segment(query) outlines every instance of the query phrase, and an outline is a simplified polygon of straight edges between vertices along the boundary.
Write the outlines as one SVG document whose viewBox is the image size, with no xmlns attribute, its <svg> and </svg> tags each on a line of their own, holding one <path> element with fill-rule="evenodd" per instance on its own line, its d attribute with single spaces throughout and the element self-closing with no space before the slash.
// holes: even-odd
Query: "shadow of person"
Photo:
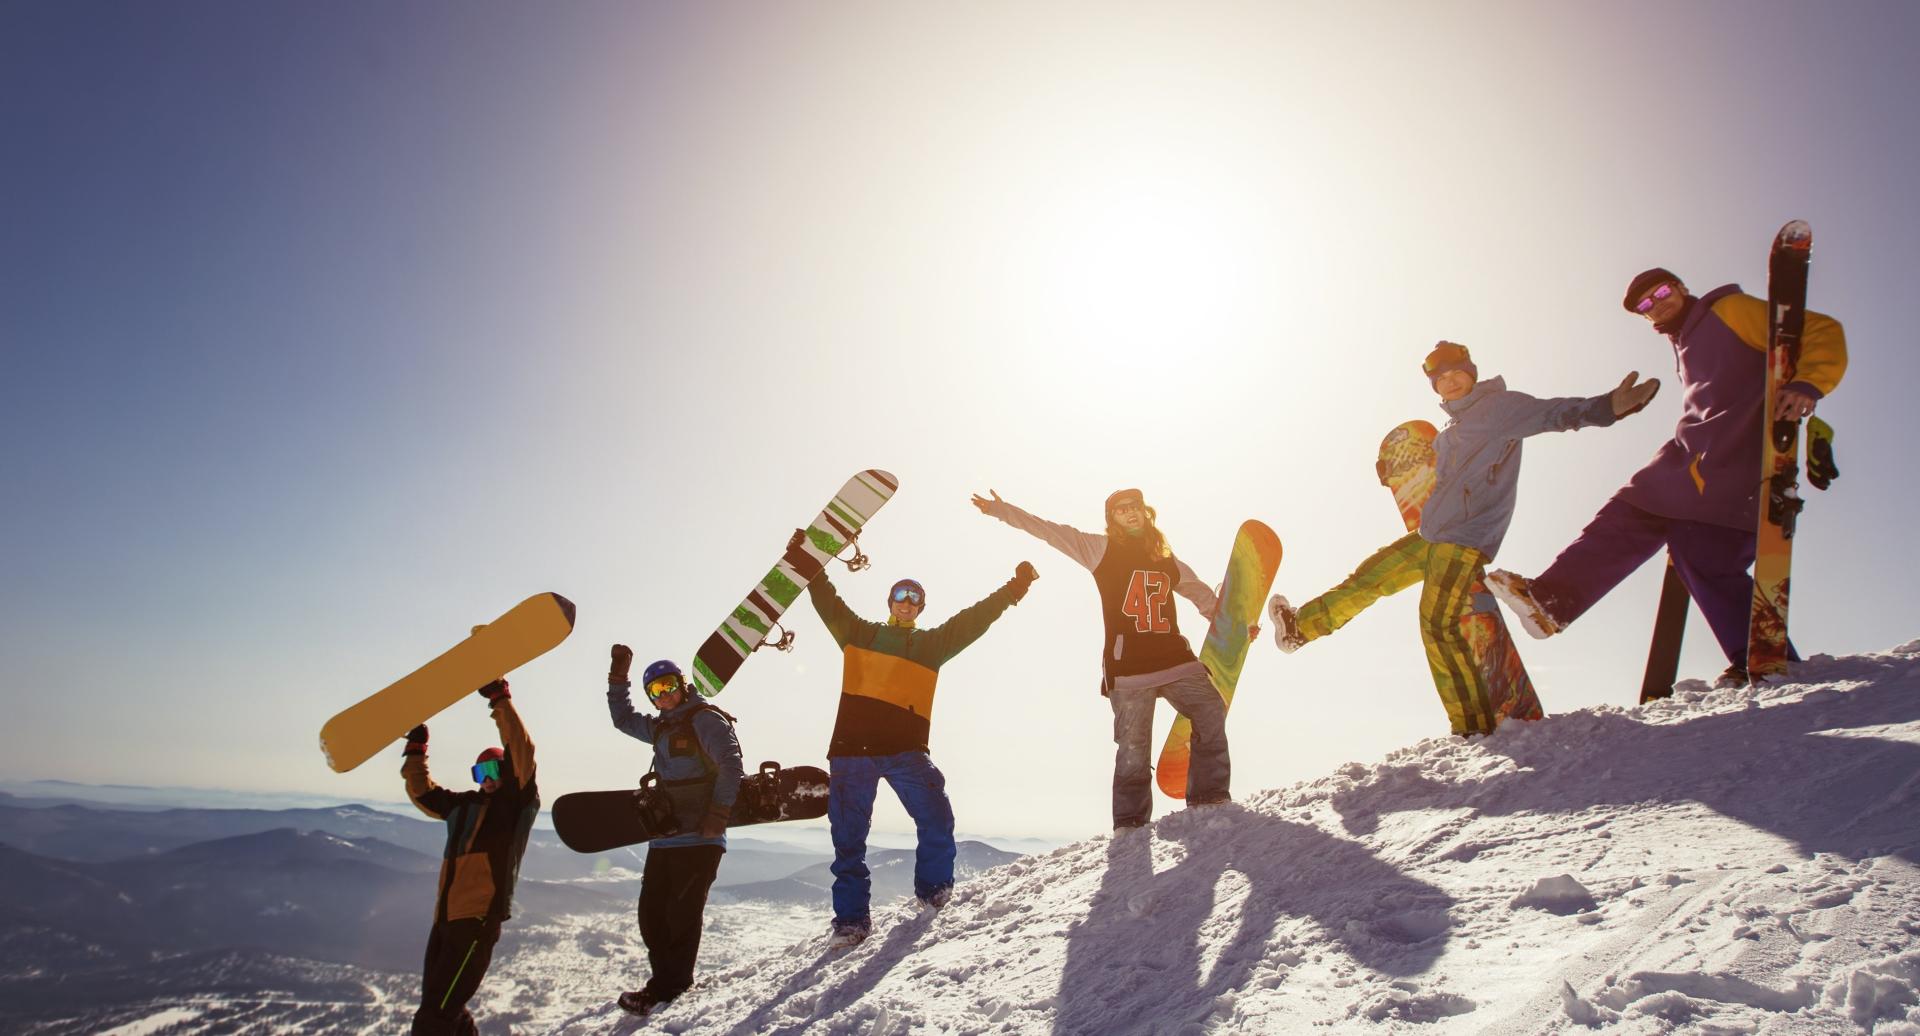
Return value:
<svg viewBox="0 0 1920 1036">
<path fill-rule="evenodd" d="M 1332 942 L 1361 965 L 1389 975 L 1413 975 L 1429 969 L 1445 946 L 1453 900 L 1446 892 L 1408 877 L 1357 843 L 1233 804 L 1166 816 L 1151 833 L 1174 842 L 1155 842 L 1145 828 L 1117 836 L 1108 845 L 1106 870 L 1086 916 L 1070 929 L 1053 1030 L 1061 1035 L 1163 1032 L 1187 1022 L 1201 1022 L 1225 1006 L 1223 995 L 1247 986 L 1257 970 L 1282 968 L 1288 949 Z M 1155 860 L 1176 860 L 1156 872 Z"/>
<path fill-rule="evenodd" d="M 803 967 L 763 1005 L 735 1027 L 734 1031 L 776 1035 L 801 1032 L 820 1020 L 856 1003 L 879 984 L 881 980 L 908 956 L 929 926 L 930 913 L 916 912 L 889 927 L 886 939 L 877 946 L 866 947 L 865 959 L 854 973 L 843 979 L 823 979 L 822 965 L 839 954 L 835 950 L 822 953 L 813 966 Z M 792 1009 L 807 988 L 816 984 L 823 985 L 823 992 L 805 1004 L 802 1013 Z"/>
<path fill-rule="evenodd" d="M 1465 807 L 1486 816 L 1568 812 L 1629 805 L 1694 803 L 1791 842 L 1807 853 L 1831 853 L 1857 860 L 1887 854 L 1920 863 L 1920 824 L 1915 824 L 1915 787 L 1920 778 L 1920 746 L 1906 727 L 1920 720 L 1920 656 L 1884 656 L 1824 664 L 1831 678 L 1871 680 L 1851 689 L 1823 688 L 1789 700 L 1748 699 L 1748 708 L 1707 714 L 1673 723 L 1652 723 L 1618 709 L 1569 714 L 1501 731 L 1462 749 L 1504 755 L 1515 767 L 1481 778 L 1453 780 L 1413 765 L 1376 767 L 1366 779 L 1333 795 L 1332 802 L 1348 832 L 1370 833 L 1384 813 Z M 1823 664 L 1811 662 L 1804 675 L 1819 678 Z"/>
</svg>

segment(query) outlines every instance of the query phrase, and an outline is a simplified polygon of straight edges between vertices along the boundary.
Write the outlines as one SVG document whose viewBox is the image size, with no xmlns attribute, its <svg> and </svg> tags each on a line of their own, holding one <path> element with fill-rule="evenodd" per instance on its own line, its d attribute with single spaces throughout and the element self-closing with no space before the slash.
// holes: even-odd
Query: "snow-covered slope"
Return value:
<svg viewBox="0 0 1920 1036">
<path fill-rule="evenodd" d="M 878 916 L 874 938 L 847 953 L 827 954 L 822 938 L 717 974 L 649 1021 L 648 1030 L 695 1033 L 1284 1033 L 1313 1031 L 1531 1034 L 1601 1027 L 1626 1032 L 1920 1034 L 1920 640 L 1884 654 L 1815 659 L 1796 669 L 1793 685 L 1724 693 L 1686 682 L 1673 700 L 1635 709 L 1606 708 L 1507 726 L 1486 740 L 1435 739 L 1295 788 L 1246 795 L 1235 805 L 1172 813 L 1142 832 L 1086 841 L 1010 864 L 963 884 L 945 911 L 929 917 L 901 908 Z M 616 1008 L 585 1005 L 565 1034 L 624 1033 L 637 1027 Z"/>
</svg>

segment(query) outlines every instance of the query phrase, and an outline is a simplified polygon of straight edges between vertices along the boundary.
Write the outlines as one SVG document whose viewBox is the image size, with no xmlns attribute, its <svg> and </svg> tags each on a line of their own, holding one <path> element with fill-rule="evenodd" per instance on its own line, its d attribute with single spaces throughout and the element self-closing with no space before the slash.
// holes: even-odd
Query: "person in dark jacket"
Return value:
<svg viewBox="0 0 1920 1036">
<path fill-rule="evenodd" d="M 471 771 L 478 790 L 453 792 L 432 782 L 427 765 L 428 728 L 422 723 L 407 735 L 401 771 L 409 798 L 424 815 L 446 822 L 448 837 L 439 879 L 434 921 L 425 955 L 421 1005 L 415 1014 L 411 1031 L 418 1036 L 477 1033 L 476 1024 L 467 1006 L 487 970 L 504 921 L 510 917 L 512 895 L 523 853 L 540 806 L 533 745 L 511 701 L 508 682 L 499 678 L 478 691 L 488 703 L 504 746 L 481 751 Z"/>
<path fill-rule="evenodd" d="M 651 977 L 642 989 L 621 994 L 619 1004 L 625 1010 L 643 1017 L 692 986 L 708 894 L 726 847 L 726 827 L 743 778 L 742 754 L 731 717 L 711 704 L 688 684 L 680 668 L 668 659 L 655 662 L 644 671 L 642 685 L 658 716 L 646 716 L 631 705 L 629 671 L 634 653 L 626 645 L 612 646 L 607 696 L 611 719 L 616 729 L 653 746 L 652 769 L 672 803 L 681 833 L 650 841 L 638 904 L 639 927 L 650 958 Z"/>
<path fill-rule="evenodd" d="M 1642 316 L 1671 343 L 1683 392 L 1683 408 L 1673 438 L 1612 497 L 1544 572 L 1531 580 L 1502 569 L 1489 574 L 1488 583 L 1535 637 L 1549 637 L 1576 620 L 1664 545 L 1691 598 L 1700 607 L 1728 661 L 1723 684 L 1744 685 L 1758 510 L 1769 321 L 1768 304 L 1729 283 L 1695 299 L 1677 275 L 1656 267 L 1634 277 L 1622 301 L 1626 311 Z M 1844 331 L 1835 319 L 1809 311 L 1806 315 L 1796 376 L 1777 396 L 1776 418 L 1805 418 L 1837 387 L 1848 365 Z"/>
<path fill-rule="evenodd" d="M 943 775 L 929 755 L 930 716 L 940 667 L 978 639 L 1011 606 L 1021 601 L 1038 572 L 1024 561 L 1005 585 L 939 626 L 922 630 L 916 625 L 927 599 L 920 583 L 904 578 L 890 588 L 886 623 L 861 620 L 839 596 L 824 571 L 812 577 L 807 589 L 813 606 L 843 654 L 843 685 L 829 751 L 829 823 L 835 851 L 831 945 L 837 948 L 855 944 L 870 934 L 870 877 L 865 858 L 873 805 L 881 779 L 890 785 L 917 827 L 914 890 L 924 909 L 944 906 L 954 882 L 954 818 Z"/>
<path fill-rule="evenodd" d="M 1151 739 L 1155 702 L 1163 698 L 1192 724 L 1191 761 L 1185 798 L 1190 808 L 1210 806 L 1230 801 L 1231 760 L 1225 727 L 1226 703 L 1180 629 L 1172 595 L 1184 596 L 1210 621 L 1220 606 L 1217 596 L 1171 549 L 1140 489 L 1114 491 L 1104 503 L 1105 535 L 1095 534 L 1034 516 L 989 490 L 989 497 L 973 496 L 972 504 L 984 514 L 1039 538 L 1086 568 L 1093 577 L 1099 597 L 1103 626 L 1102 695 L 1108 698 L 1114 718 L 1115 759 L 1111 803 L 1115 835 L 1144 827 L 1152 812 Z"/>
<path fill-rule="evenodd" d="M 1490 734 L 1500 722 L 1459 622 L 1473 604 L 1470 590 L 1503 542 L 1515 509 L 1523 438 L 1544 432 L 1606 426 L 1644 407 L 1658 389 L 1657 379 L 1636 384 L 1638 373 L 1633 371 L 1612 391 L 1595 397 L 1539 398 L 1507 389 L 1499 376 L 1482 381 L 1466 347 L 1443 340 L 1427 355 L 1422 368 L 1450 419 L 1434 441 L 1436 480 L 1418 529 L 1375 553 L 1334 589 L 1294 609 L 1283 595 L 1269 601 L 1279 647 L 1286 653 L 1335 631 L 1379 599 L 1421 582 L 1420 622 L 1429 668 L 1455 735 Z"/>
</svg>

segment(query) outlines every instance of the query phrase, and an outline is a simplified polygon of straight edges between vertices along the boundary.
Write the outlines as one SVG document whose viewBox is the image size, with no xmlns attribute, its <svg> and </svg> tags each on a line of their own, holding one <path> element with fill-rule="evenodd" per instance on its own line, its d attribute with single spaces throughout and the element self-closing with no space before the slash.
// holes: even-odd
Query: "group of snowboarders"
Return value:
<svg viewBox="0 0 1920 1036">
<path fill-rule="evenodd" d="M 1539 398 L 1508 389 L 1500 376 L 1482 379 L 1467 347 L 1443 340 L 1425 355 L 1421 369 L 1449 419 L 1434 441 L 1435 483 L 1416 530 L 1374 553 L 1336 587 L 1296 607 L 1280 594 L 1269 602 L 1276 643 L 1286 654 L 1335 631 L 1382 597 L 1421 583 L 1420 628 L 1430 671 L 1454 735 L 1490 734 L 1500 720 L 1459 623 L 1482 579 L 1536 638 L 1563 630 L 1664 545 L 1730 663 L 1722 684 L 1744 684 L 1761 438 L 1766 418 L 1807 418 L 1847 368 L 1844 334 L 1837 320 L 1808 312 L 1795 380 L 1779 393 L 1774 415 L 1763 415 L 1769 304 L 1728 284 L 1696 299 L 1676 275 L 1656 267 L 1633 277 L 1622 304 L 1671 341 L 1685 402 L 1675 434 L 1537 578 L 1488 571 L 1514 517 L 1523 439 L 1543 432 L 1607 426 L 1646 407 L 1661 383 L 1630 373 L 1612 390 L 1592 397 Z M 1024 597 L 1038 572 L 1024 560 L 1004 585 L 935 628 L 919 628 L 927 590 L 911 578 L 892 584 L 884 622 L 859 618 L 821 570 L 806 586 L 814 609 L 843 653 L 843 680 L 831 742 L 828 815 L 834 852 L 830 946 L 857 944 L 872 931 L 866 845 L 878 784 L 886 781 L 917 826 L 914 891 L 922 909 L 939 910 L 952 892 L 955 859 L 954 816 L 943 776 L 928 754 L 930 719 L 939 670 Z M 1113 713 L 1112 817 L 1116 838 L 1145 825 L 1152 814 L 1150 741 L 1155 701 L 1163 698 L 1193 726 L 1186 802 L 1200 808 L 1229 801 L 1231 768 L 1223 698 L 1182 632 L 1170 595 L 1184 596 L 1210 621 L 1221 604 L 1214 591 L 1174 555 L 1140 489 L 1121 489 L 1105 500 L 1103 535 L 1039 518 L 989 492 L 971 499 L 979 511 L 1039 538 L 1090 571 L 1099 594 L 1104 640 L 1101 689 Z M 647 985 L 618 998 L 626 1011 L 645 1016 L 691 987 L 706 901 L 726 845 L 726 828 L 744 773 L 733 718 L 705 700 L 671 659 L 654 662 L 641 675 L 652 717 L 631 704 L 630 648 L 613 645 L 606 697 L 614 727 L 653 746 L 652 766 L 681 833 L 650 842 L 637 913 L 652 972 Z M 539 802 L 531 744 L 501 679 L 482 688 L 506 747 L 483 751 L 472 771 L 478 790 L 454 794 L 427 777 L 425 725 L 408 734 L 402 772 L 414 805 L 448 824 L 448 841 L 414 1033 L 474 1033 L 466 1004 L 487 968 Z"/>
</svg>

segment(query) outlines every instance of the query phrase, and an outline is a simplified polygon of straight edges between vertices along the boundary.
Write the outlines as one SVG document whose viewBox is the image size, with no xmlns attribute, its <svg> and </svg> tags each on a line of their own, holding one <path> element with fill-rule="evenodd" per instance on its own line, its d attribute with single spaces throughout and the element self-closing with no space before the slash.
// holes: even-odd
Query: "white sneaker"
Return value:
<svg viewBox="0 0 1920 1036">
<path fill-rule="evenodd" d="M 1530 636 L 1536 639 L 1545 639 L 1562 630 L 1561 624 L 1536 601 L 1531 592 L 1531 581 L 1514 573 L 1502 569 L 1486 573 L 1485 581 L 1496 597 L 1514 613 Z"/>
<path fill-rule="evenodd" d="M 1268 609 L 1274 628 L 1274 636 L 1276 644 L 1283 653 L 1291 654 L 1307 642 L 1298 630 L 1296 619 L 1297 612 L 1283 595 L 1275 594 L 1270 599 Z"/>
</svg>

